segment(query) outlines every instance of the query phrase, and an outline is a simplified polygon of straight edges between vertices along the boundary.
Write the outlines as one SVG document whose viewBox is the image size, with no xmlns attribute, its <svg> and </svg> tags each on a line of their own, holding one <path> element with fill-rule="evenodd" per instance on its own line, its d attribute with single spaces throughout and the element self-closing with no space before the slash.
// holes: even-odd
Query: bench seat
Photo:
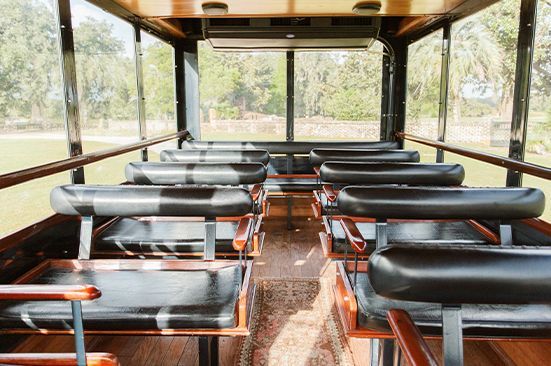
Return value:
<svg viewBox="0 0 551 366">
<path fill-rule="evenodd" d="M 392 222 L 388 223 L 388 239 L 390 244 L 407 244 L 420 243 L 446 245 L 454 244 L 477 245 L 488 244 L 488 239 L 466 222 L 462 221 L 436 221 L 434 222 Z M 338 219 L 332 220 L 332 238 L 333 252 L 340 253 L 344 253 L 347 247 L 350 254 L 354 251 L 347 242 L 344 231 Z M 375 223 L 365 222 L 356 222 L 356 225 L 362 234 L 368 245 L 366 254 L 369 254 L 375 250 Z"/>
<path fill-rule="evenodd" d="M 493 336 L 520 337 L 536 337 L 547 338 L 551 336 L 551 305 L 540 304 L 526 305 L 472 305 L 462 305 L 463 328 L 465 336 L 480 336 L 489 337 Z M 386 332 L 391 331 L 385 314 L 391 309 L 402 309 L 407 311 L 415 321 L 423 334 L 432 335 L 441 335 L 441 304 L 393 300 L 377 295 L 370 284 L 367 272 L 357 272 L 357 278 L 356 295 L 358 307 L 358 325 L 362 328 L 374 331 Z M 508 291 L 505 287 L 502 291 Z"/>
<path fill-rule="evenodd" d="M 126 268 L 111 270 L 90 268 L 95 261 L 79 261 L 79 266 L 53 266 L 44 270 L 26 283 L 65 285 L 87 284 L 97 286 L 103 294 L 100 298 L 82 303 L 85 330 L 151 330 L 195 328 L 200 329 L 215 329 L 232 328 L 237 326 L 236 306 L 239 300 L 240 288 L 240 274 L 239 265 L 234 262 L 218 268 L 176 269 L 165 268 L 161 270 L 157 268 L 168 262 L 131 260 L 133 263 L 142 262 L 141 268 Z M 71 308 L 66 302 L 60 301 L 41 302 L 37 301 L 2 301 L 0 305 L 0 327 L 12 329 L 36 329 L 40 328 L 65 330 L 71 328 L 72 320 Z M 116 269 L 118 261 L 114 261 L 112 266 Z"/>
<path fill-rule="evenodd" d="M 110 226 L 95 239 L 93 250 L 103 252 L 115 252 L 128 251 L 140 253 L 149 253 L 153 252 L 170 254 L 171 253 L 203 253 L 205 243 L 205 226 L 204 221 L 148 221 L 131 218 L 121 218 Z M 235 251 L 232 245 L 239 221 L 224 221 L 216 223 L 216 251 L 231 253 Z M 247 250 L 252 250 L 250 241 Z"/>
<path fill-rule="evenodd" d="M 283 194 L 287 192 L 303 192 L 311 194 L 313 190 L 319 189 L 319 185 L 316 178 L 285 178 L 268 178 L 264 184 L 264 188 L 271 194 Z"/>
</svg>

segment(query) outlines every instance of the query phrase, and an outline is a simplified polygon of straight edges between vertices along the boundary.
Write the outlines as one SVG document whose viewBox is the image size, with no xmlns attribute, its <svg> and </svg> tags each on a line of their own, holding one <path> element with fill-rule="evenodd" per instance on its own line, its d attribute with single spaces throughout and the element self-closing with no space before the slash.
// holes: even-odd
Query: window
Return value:
<svg viewBox="0 0 551 366">
<path fill-rule="evenodd" d="M 174 51 L 173 47 L 142 31 L 141 33 L 143 56 L 143 66 L 144 86 L 147 136 L 157 136 L 176 132 L 175 107 L 175 98 L 174 63 Z"/>
<path fill-rule="evenodd" d="M 201 140 L 239 140 L 243 141 L 262 140 L 285 140 L 286 131 L 286 55 L 282 52 L 216 52 L 205 42 L 199 42 L 200 105 Z"/>
<path fill-rule="evenodd" d="M 56 7 L 54 0 L 15 0 L 13 1 L 0 1 L 0 88 L 0 155 L 4 157 L 0 162 L 0 174 L 11 172 L 67 157 L 67 147 L 64 123 L 62 88 L 60 71 Z M 69 183 L 69 173 L 61 173 L 56 175 L 32 181 L 13 187 L 0 190 L 0 200 L 4 208 L 0 214 L 0 237 L 20 229 L 53 213 L 49 203 L 49 192 L 56 185 Z"/>
<path fill-rule="evenodd" d="M 139 141 L 139 127 L 137 113 L 137 93 L 133 26 L 82 0 L 72 0 L 71 4 L 80 117 L 82 129 L 83 151 L 87 153 L 118 145 Z"/>
<path fill-rule="evenodd" d="M 17 159 L 0 159 L 0 173 L 5 173 L 67 157 L 67 147 L 65 134 L 61 75 L 60 71 L 56 7 L 54 0 L 17 0 L 13 1 L 0 1 L 0 77 L 0 149 L 4 157 L 16 155 Z"/>
<path fill-rule="evenodd" d="M 504 0 L 452 25 L 448 113 L 446 141 L 452 143 L 507 157 L 509 141 L 516 57 L 516 48 L 518 32 L 520 0 Z M 452 154 L 446 154 L 446 160 L 465 164 L 466 172 L 465 184 L 476 186 L 504 186 L 506 178 L 506 170 L 495 166 L 471 161 L 467 158 L 460 158 Z"/>
<path fill-rule="evenodd" d="M 440 82 L 442 55 L 443 30 L 439 30 L 417 41 L 408 47 L 407 95 L 405 132 L 415 135 L 434 139 L 438 139 L 438 125 Z M 427 146 L 406 140 L 404 144 L 405 149 L 419 150 L 422 162 L 436 162 L 436 150 Z"/>
<path fill-rule="evenodd" d="M 525 156 L 525 161 L 549 167 L 551 166 L 551 3 L 544 1 L 539 1 L 536 25 L 536 33 L 532 73 L 529 115 L 527 133 L 527 142 Z M 546 210 L 543 216 L 547 221 L 551 221 L 551 182 L 525 174 L 523 178 L 523 186 L 537 187 L 543 190 L 547 198 Z"/>
<path fill-rule="evenodd" d="M 377 42 L 369 51 L 351 51 L 295 52 L 295 87 L 294 110 L 295 116 L 294 130 L 295 140 L 380 140 L 381 106 L 382 58 L 383 46 Z"/>
</svg>

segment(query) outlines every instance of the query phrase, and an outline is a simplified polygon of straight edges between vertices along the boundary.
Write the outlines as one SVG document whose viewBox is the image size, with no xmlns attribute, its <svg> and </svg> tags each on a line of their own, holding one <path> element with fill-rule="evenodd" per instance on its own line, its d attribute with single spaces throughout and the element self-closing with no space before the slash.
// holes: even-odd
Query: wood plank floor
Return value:
<svg viewBox="0 0 551 366">
<path fill-rule="evenodd" d="M 335 264 L 324 258 L 318 236 L 321 227 L 320 222 L 313 219 L 298 218 L 293 221 L 294 230 L 287 230 L 285 218 L 268 217 L 263 227 L 267 234 L 263 255 L 255 259 L 253 277 L 283 277 L 324 277 L 335 279 Z M 151 366 L 160 365 L 198 365 L 198 344 L 196 338 L 190 337 L 91 336 L 86 338 L 87 350 L 95 352 L 110 352 L 116 354 L 124 365 L 134 366 L 145 365 Z M 465 342 L 465 359 L 467 365 L 540 365 L 551 364 L 551 343 L 477 342 Z M 16 352 L 73 352 L 73 345 L 71 337 L 57 336 L 33 336 L 28 338 L 17 347 Z M 220 355 L 221 365 L 235 365 L 239 338 L 223 338 L 220 342 Z M 369 341 L 349 339 L 356 365 L 366 365 L 369 358 Z M 436 355 L 441 355 L 441 342 L 431 340 L 431 345 Z"/>
</svg>

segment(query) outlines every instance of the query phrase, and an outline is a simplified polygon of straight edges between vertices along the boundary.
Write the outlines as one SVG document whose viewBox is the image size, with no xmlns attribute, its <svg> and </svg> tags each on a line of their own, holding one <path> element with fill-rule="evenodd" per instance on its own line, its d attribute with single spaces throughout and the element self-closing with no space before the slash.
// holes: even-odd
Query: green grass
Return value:
<svg viewBox="0 0 551 366">
<path fill-rule="evenodd" d="M 67 172 L 31 181 L 11 188 L 0 190 L 0 201 L 3 207 L 0 216 L 0 236 L 21 228 L 52 214 L 49 202 L 49 193 L 54 186 L 70 183 L 69 173 Z M 66 146 L 64 141 L 30 140 L 3 140 L 0 144 L 0 156 L 13 158 L 5 158 L 0 161 L 0 174 L 21 169 L 55 160 L 66 158 Z M 472 186 L 505 186 L 505 169 L 454 154 L 446 153 L 446 161 L 461 163 L 465 167 L 466 173 L 465 184 Z M 127 162 L 139 160 L 139 152 L 134 152 L 104 160 L 85 167 L 86 183 L 105 184 L 116 184 L 125 181 L 124 168 Z M 525 186 L 537 187 L 543 190 L 547 196 L 546 209 L 543 218 L 551 222 L 551 182 L 525 174 L 523 182 Z M 435 162 L 435 149 L 422 145 L 408 142 L 405 147 L 420 150 L 423 162 Z M 232 139 L 245 141 L 249 140 L 277 140 L 273 135 L 232 134 Z M 542 165 L 549 165 L 549 156 L 542 156 L 534 154 L 527 154 L 527 161 Z M 87 146 L 90 151 L 95 151 L 112 147 L 112 144 L 93 142 L 87 142 Z M 203 136 L 203 139 L 222 139 L 229 136 L 219 135 Z M 158 161 L 158 155 L 150 150 L 149 155 L 151 161 Z M 493 149 L 484 149 L 491 152 Z M 502 150 L 496 149 L 494 153 Z"/>
<path fill-rule="evenodd" d="M 70 172 L 65 172 L 54 175 L 30 181 L 20 185 L 0 190 L 0 201 L 3 207 L 0 214 L 0 237 L 31 224 L 53 213 L 49 201 L 49 194 L 52 188 L 58 185 L 70 183 Z M 2 159 L 0 167 L 0 174 L 30 167 L 37 164 L 43 164 L 47 162 L 66 158 L 66 146 L 63 141 L 30 139 L 28 140 L 1 140 L 0 145 L 0 156 L 13 157 L 12 159 Z M 85 167 L 85 177 L 87 183 L 104 184 L 117 184 L 126 180 L 124 176 L 124 166 L 130 161 L 140 161 L 140 152 L 134 152 L 103 160 Z M 112 144 L 93 142 L 86 142 L 89 151 L 95 151 L 112 147 Z M 150 160 L 158 161 L 158 154 L 149 151 Z"/>
</svg>

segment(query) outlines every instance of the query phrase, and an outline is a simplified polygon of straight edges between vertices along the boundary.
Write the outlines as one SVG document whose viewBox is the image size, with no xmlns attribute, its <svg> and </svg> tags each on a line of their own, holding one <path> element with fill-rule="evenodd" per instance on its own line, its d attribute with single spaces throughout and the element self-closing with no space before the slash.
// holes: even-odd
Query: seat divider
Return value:
<svg viewBox="0 0 551 366">
<path fill-rule="evenodd" d="M 377 219 L 376 222 L 375 227 L 376 233 L 375 239 L 376 247 L 377 249 L 385 246 L 388 244 L 387 225 L 387 220 L 385 219 Z"/>
<path fill-rule="evenodd" d="M 500 238 L 500 242 L 502 246 L 511 246 L 513 245 L 513 241 L 512 228 L 511 223 L 507 221 L 501 221 L 499 226 Z"/>
<path fill-rule="evenodd" d="M 81 216 L 80 235 L 80 239 L 78 257 L 79 260 L 86 260 L 90 259 L 91 252 L 91 248 L 93 229 L 93 216 Z"/>
<path fill-rule="evenodd" d="M 463 344 L 462 329 L 461 306 L 457 305 L 444 305 L 442 307 L 442 321 L 443 343 L 443 352 L 444 366 L 463 366 Z"/>
<path fill-rule="evenodd" d="M 204 255 L 203 259 L 207 261 L 211 261 L 215 260 L 216 240 L 216 218 L 210 217 L 205 217 L 205 238 Z"/>
<path fill-rule="evenodd" d="M 84 338 L 84 334 L 82 314 L 82 308 L 81 301 L 77 300 L 73 300 L 71 303 L 73 319 L 74 338 L 75 344 L 76 356 L 77 362 L 77 366 L 86 366 L 86 355 Z"/>
</svg>

